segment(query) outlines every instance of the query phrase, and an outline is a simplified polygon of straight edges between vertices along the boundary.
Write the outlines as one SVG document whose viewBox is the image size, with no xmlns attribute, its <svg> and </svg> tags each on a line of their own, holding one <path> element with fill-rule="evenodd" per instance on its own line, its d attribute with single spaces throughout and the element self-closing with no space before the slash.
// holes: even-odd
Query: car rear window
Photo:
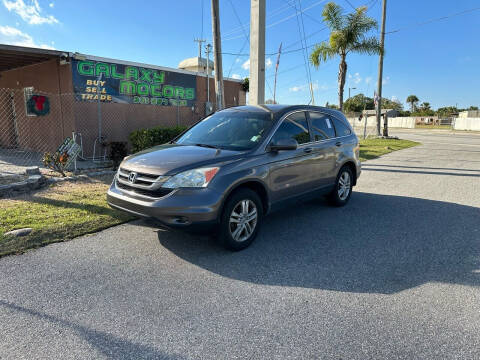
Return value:
<svg viewBox="0 0 480 360">
<path fill-rule="evenodd" d="M 332 118 L 325 114 L 320 113 L 316 112 L 309 112 L 310 117 L 312 126 L 312 133 L 315 141 L 325 140 L 326 139 L 335 137 L 335 130 L 333 126 Z"/>
<path fill-rule="evenodd" d="M 351 129 L 342 121 L 338 119 L 334 118 L 333 117 L 333 121 L 335 128 L 337 136 L 338 137 L 351 135 Z"/>
</svg>

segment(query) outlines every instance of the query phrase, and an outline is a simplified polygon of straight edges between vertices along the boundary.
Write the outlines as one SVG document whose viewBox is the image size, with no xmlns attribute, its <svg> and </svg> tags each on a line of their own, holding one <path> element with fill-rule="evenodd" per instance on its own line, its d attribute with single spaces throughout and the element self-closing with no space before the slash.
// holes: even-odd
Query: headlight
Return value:
<svg viewBox="0 0 480 360">
<path fill-rule="evenodd" d="M 178 174 L 172 177 L 163 184 L 162 187 L 172 189 L 182 187 L 206 187 L 216 174 L 220 168 L 217 167 L 212 167 L 208 168 L 202 168 L 191 170 L 186 171 Z"/>
</svg>

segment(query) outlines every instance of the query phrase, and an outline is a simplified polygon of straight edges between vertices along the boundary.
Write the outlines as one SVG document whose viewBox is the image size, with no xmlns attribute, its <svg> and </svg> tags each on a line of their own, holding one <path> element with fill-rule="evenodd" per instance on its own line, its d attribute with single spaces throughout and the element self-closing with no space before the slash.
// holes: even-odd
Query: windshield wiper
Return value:
<svg viewBox="0 0 480 360">
<path fill-rule="evenodd" d="M 195 144 L 194 145 L 196 146 L 210 148 L 215 149 L 219 149 L 219 147 L 212 145 L 208 144 L 204 144 L 199 143 Z"/>
</svg>

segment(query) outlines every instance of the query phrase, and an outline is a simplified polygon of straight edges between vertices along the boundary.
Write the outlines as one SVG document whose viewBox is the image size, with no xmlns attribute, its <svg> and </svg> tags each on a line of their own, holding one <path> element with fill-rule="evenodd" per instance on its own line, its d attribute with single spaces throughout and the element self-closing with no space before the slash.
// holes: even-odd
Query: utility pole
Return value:
<svg viewBox="0 0 480 360">
<path fill-rule="evenodd" d="M 383 66 L 383 61 L 385 29 L 386 13 L 386 1 L 388 0 L 383 0 L 382 9 L 382 16 L 381 35 L 380 42 L 381 52 L 379 58 L 378 78 L 377 91 L 377 95 L 378 97 L 376 113 L 377 129 L 377 136 L 381 135 L 380 131 L 381 119 L 381 112 L 382 90 Z M 384 125 L 384 131 L 383 135 L 388 137 L 388 122 L 387 117 L 385 114 Z"/>
<path fill-rule="evenodd" d="M 277 58 L 276 66 L 275 71 L 274 86 L 273 99 L 275 105 L 276 103 L 276 94 L 277 76 L 278 70 L 281 53 L 282 45 L 282 43 L 280 43 L 280 45 Z"/>
<path fill-rule="evenodd" d="M 206 42 L 206 40 L 204 39 L 193 39 L 195 40 L 193 41 L 198 43 L 199 53 L 198 57 L 201 58 L 202 56 L 202 43 Z"/>
<path fill-rule="evenodd" d="M 212 27 L 214 47 L 214 60 L 215 80 L 216 102 L 216 106 L 217 110 L 222 110 L 224 107 L 224 101 L 223 72 L 222 65 L 221 44 L 220 25 L 219 4 L 219 0 L 211 0 L 212 8 Z"/>
<path fill-rule="evenodd" d="M 249 105 L 255 105 L 264 104 L 265 100 L 265 24 L 266 0 L 251 0 L 250 40 L 250 64 L 249 97 Z"/>
<path fill-rule="evenodd" d="M 209 58 L 211 50 L 211 44 L 207 44 L 205 47 L 205 49 L 207 60 L 207 102 L 210 102 L 210 88 L 209 83 L 210 85 L 209 79 L 210 75 L 209 66 Z"/>
</svg>

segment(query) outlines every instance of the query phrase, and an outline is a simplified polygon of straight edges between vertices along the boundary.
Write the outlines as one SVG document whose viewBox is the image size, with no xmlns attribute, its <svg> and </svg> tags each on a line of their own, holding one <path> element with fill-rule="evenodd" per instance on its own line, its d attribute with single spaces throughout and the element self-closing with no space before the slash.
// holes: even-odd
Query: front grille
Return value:
<svg viewBox="0 0 480 360">
<path fill-rule="evenodd" d="M 116 185 L 119 189 L 137 194 L 154 198 L 160 198 L 167 195 L 173 191 L 173 189 L 160 188 L 151 190 L 135 187 L 116 181 Z"/>
</svg>

